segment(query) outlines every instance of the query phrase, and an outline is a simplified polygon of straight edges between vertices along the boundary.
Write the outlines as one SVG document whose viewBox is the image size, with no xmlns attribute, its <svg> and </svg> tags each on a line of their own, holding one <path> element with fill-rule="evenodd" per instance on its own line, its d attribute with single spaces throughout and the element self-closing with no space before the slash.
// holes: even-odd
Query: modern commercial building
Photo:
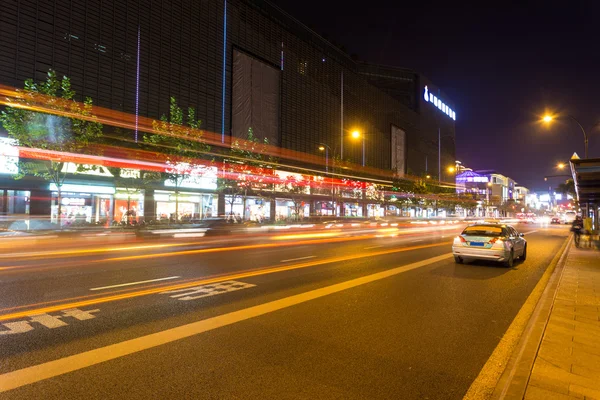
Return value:
<svg viewBox="0 0 600 400">
<path fill-rule="evenodd" d="M 526 200 L 529 190 L 522 186 L 518 186 L 514 180 L 493 170 L 480 170 L 474 171 L 468 168 L 461 167 L 461 172 L 456 175 L 457 192 L 462 193 L 470 193 L 480 200 L 480 207 L 485 215 L 498 214 L 498 209 L 502 206 L 511 203 L 526 204 Z M 515 212 L 521 211 L 519 207 L 515 207 Z"/>
<path fill-rule="evenodd" d="M 318 149 L 321 143 L 326 144 L 334 157 L 386 171 L 397 176 L 429 174 L 447 179 L 440 171 L 453 164 L 456 111 L 452 101 L 431 82 L 414 71 L 357 63 L 339 49 L 269 2 L 261 0 L 160 0 L 147 3 L 136 0 L 80 1 L 48 0 L 26 0 L 3 3 L 0 19 L 0 84 L 21 88 L 25 79 L 44 80 L 49 68 L 69 77 L 79 100 L 90 96 L 96 105 L 156 119 L 168 112 L 170 97 L 175 97 L 181 107 L 194 107 L 203 129 L 220 134 L 224 143 L 227 136 L 244 138 L 251 126 L 256 136 L 282 148 L 323 156 Z M 78 175 L 68 177 L 67 206 L 81 213 L 84 207 L 87 220 L 96 220 L 105 213 L 107 218 L 118 218 L 119 200 L 125 200 L 131 208 L 131 195 L 115 185 L 109 177 Z M 15 182 L 9 174 L 0 174 L 0 191 L 6 197 L 0 212 L 7 213 L 22 206 L 9 206 L 9 198 L 27 198 L 28 213 L 51 214 L 49 199 L 57 197 L 47 183 L 26 180 Z M 227 199 L 216 193 L 215 181 L 208 178 L 202 182 L 188 185 L 184 211 L 198 217 L 223 213 Z M 174 209 L 173 190 L 165 184 L 136 194 L 137 212 L 153 217 L 172 213 Z M 353 200 L 349 206 L 321 201 L 307 194 L 307 213 L 367 214 L 366 199 Z M 252 207 L 272 219 L 278 214 L 290 215 L 289 199 L 282 198 L 279 203 L 266 205 L 256 198 Z M 353 140 L 348 133 L 356 130 L 361 132 L 362 141 Z M 249 203 L 240 209 L 243 214 L 249 215 Z M 23 196 L 9 192 L 15 190 L 23 192 Z"/>
</svg>

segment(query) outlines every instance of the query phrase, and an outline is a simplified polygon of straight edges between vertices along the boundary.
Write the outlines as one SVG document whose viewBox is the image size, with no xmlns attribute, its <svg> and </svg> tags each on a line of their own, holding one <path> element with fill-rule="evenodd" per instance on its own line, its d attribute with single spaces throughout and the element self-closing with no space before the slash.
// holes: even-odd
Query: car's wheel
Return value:
<svg viewBox="0 0 600 400">
<path fill-rule="evenodd" d="M 508 268 L 512 268 L 514 265 L 514 252 L 515 251 L 511 250 L 510 254 L 507 260 L 504 262 L 504 266 Z"/>
<path fill-rule="evenodd" d="M 522 255 L 521 255 L 520 259 L 523 261 L 525 261 L 527 256 L 527 245 L 525 245 L 523 249 Z"/>
<path fill-rule="evenodd" d="M 459 264 L 463 264 L 463 262 L 464 262 L 462 258 L 458 256 L 454 256 L 455 263 Z"/>
</svg>

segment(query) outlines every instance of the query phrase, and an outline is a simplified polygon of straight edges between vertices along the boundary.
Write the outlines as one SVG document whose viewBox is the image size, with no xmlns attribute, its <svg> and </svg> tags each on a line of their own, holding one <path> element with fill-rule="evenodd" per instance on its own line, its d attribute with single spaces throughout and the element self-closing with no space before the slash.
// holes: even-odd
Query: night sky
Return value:
<svg viewBox="0 0 600 400">
<path fill-rule="evenodd" d="M 546 110 L 573 116 L 580 121 L 589 135 L 589 157 L 600 157 L 600 127 L 592 128 L 600 119 L 600 1 L 564 1 L 526 2 L 522 4 L 494 3 L 503 6 L 495 9 L 486 7 L 489 2 L 481 2 L 477 9 L 470 5 L 460 6 L 454 1 L 432 2 L 371 1 L 357 3 L 363 7 L 354 7 L 352 2 L 328 0 L 272 0 L 280 7 L 318 33 L 337 42 L 364 61 L 413 69 L 427 76 L 454 101 L 457 114 L 457 158 L 472 169 L 495 169 L 531 189 L 546 190 L 568 178 L 554 178 L 544 183 L 544 176 L 560 174 L 554 167 L 559 161 L 567 161 L 575 151 L 583 158 L 584 151 L 583 134 L 573 121 L 564 120 L 547 127 L 537 122 Z"/>
</svg>

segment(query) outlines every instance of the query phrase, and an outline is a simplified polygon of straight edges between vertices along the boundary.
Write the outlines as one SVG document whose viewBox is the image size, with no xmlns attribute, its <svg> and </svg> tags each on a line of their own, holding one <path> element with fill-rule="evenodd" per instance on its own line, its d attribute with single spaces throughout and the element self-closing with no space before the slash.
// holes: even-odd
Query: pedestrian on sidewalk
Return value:
<svg viewBox="0 0 600 400">
<path fill-rule="evenodd" d="M 580 243 L 581 234 L 583 229 L 583 221 L 581 216 L 577 216 L 573 222 L 572 223 L 571 231 L 574 233 L 574 239 L 576 247 L 579 247 Z"/>
</svg>

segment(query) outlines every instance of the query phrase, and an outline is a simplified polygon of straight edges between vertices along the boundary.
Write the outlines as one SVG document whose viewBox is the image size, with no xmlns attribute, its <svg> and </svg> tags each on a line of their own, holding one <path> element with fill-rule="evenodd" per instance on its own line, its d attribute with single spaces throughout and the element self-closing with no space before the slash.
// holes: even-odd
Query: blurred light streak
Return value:
<svg viewBox="0 0 600 400">
<path fill-rule="evenodd" d="M 278 236 L 271 237 L 272 240 L 290 240 L 297 239 L 316 238 L 333 237 L 338 235 L 342 232 L 329 232 L 325 233 L 318 233 L 294 234 Z"/>
<path fill-rule="evenodd" d="M 7 106 L 61 116 L 97 122 L 107 125 L 128 129 L 134 132 L 144 132 L 182 138 L 186 140 L 202 141 L 210 145 L 227 148 L 231 147 L 232 138 L 227 136 L 224 137 L 220 134 L 202 130 L 197 131 L 197 138 L 175 134 L 170 132 L 156 131 L 153 127 L 153 119 L 97 106 L 92 107 L 91 115 L 87 116 L 54 108 L 47 104 L 56 104 L 56 98 L 37 93 L 26 92 L 21 89 L 17 89 L 4 85 L 0 85 L 0 103 Z M 325 163 L 322 156 L 277 147 L 272 145 L 266 145 L 263 154 L 281 159 L 298 161 L 321 166 Z M 369 167 L 364 167 L 358 164 L 349 164 L 345 169 L 360 171 L 374 177 L 382 178 L 384 184 L 392 184 L 393 171 L 385 170 Z M 83 104 L 70 101 L 64 103 L 64 108 L 71 108 L 74 102 L 83 110 Z M 420 180 L 420 177 L 404 176 L 404 180 L 415 181 Z M 455 182 L 443 182 L 442 186 L 455 187 Z M 248 141 L 236 138 L 242 145 L 252 145 Z M 367 179 L 363 177 L 351 177 L 355 179 Z M 377 181 L 380 179 L 370 178 L 369 181 Z M 320 175 L 324 172 L 319 170 Z"/>
<path fill-rule="evenodd" d="M 54 312 L 63 310 L 67 308 L 76 308 L 134 298 L 169 291 L 230 280 L 235 280 L 264 275 L 291 270 L 339 262 L 351 261 L 358 259 L 428 248 L 443 246 L 447 246 L 453 242 L 449 241 L 447 242 L 401 248 L 361 253 L 355 253 L 345 256 L 334 257 L 284 266 L 268 267 L 235 273 L 227 275 L 166 286 L 155 287 L 148 289 L 97 298 L 68 303 L 64 303 L 40 308 L 33 308 L 29 310 L 0 315 L 0 321 L 5 321 L 33 315 Z M 46 302 L 1 309 L 0 312 L 29 307 L 38 307 Z M 88 296 L 81 296 L 77 298 L 88 298 L 94 295 Z M 53 301 L 52 303 L 56 303 L 70 299 Z"/>
</svg>

